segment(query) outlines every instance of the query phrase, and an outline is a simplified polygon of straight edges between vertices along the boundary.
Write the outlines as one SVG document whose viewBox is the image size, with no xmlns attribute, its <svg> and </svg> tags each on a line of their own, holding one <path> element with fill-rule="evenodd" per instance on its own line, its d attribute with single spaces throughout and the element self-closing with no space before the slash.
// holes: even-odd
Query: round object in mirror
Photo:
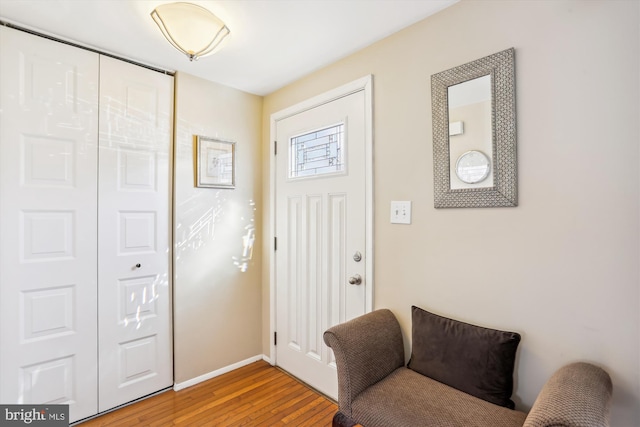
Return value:
<svg viewBox="0 0 640 427">
<path fill-rule="evenodd" d="M 491 166 L 490 165 L 490 160 L 483 152 L 474 150 L 475 151 L 469 151 L 461 155 L 456 162 L 456 176 L 462 181 L 469 184 L 479 183 L 486 179 L 489 175 Z"/>
</svg>

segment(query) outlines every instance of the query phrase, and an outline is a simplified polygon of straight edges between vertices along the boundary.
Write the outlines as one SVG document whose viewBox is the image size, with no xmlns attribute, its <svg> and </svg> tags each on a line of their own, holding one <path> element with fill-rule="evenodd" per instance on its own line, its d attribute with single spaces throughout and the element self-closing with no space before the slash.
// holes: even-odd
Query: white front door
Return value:
<svg viewBox="0 0 640 427">
<path fill-rule="evenodd" d="M 5 404 L 69 404 L 71 422 L 95 414 L 97 410 L 97 295 L 96 246 L 97 218 L 97 155 L 98 55 L 5 27 L 0 27 L 0 401 Z"/>
<path fill-rule="evenodd" d="M 103 56 L 100 61 L 100 102 L 98 247 L 99 347 L 99 410 L 103 411 L 170 386 L 173 382 L 171 323 L 171 293 L 169 267 L 171 253 L 169 244 L 170 178 L 170 150 L 172 138 L 173 77 Z"/>
<path fill-rule="evenodd" d="M 275 233 L 277 247 L 275 251 L 275 304 L 277 337 L 276 364 L 325 394 L 337 399 L 337 375 L 332 351 L 323 343 L 323 332 L 329 327 L 365 313 L 371 306 L 371 231 L 371 186 L 370 89 L 370 80 L 366 79 L 367 90 L 357 85 L 357 90 L 345 89 L 347 93 L 335 92 L 280 114 L 281 118 L 275 118 L 277 149 L 275 172 Z"/>
</svg>

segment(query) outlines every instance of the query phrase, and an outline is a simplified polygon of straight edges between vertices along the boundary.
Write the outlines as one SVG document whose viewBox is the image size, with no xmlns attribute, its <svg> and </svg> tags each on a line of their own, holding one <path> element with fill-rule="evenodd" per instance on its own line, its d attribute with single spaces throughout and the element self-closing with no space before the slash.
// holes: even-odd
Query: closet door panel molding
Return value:
<svg viewBox="0 0 640 427">
<path fill-rule="evenodd" d="M 169 276 L 170 246 L 169 238 L 170 182 L 169 158 L 172 139 L 173 95 L 173 78 L 108 57 L 101 57 L 100 73 L 99 206 L 98 244 L 100 356 L 99 360 L 100 412 L 172 385 L 171 285 Z"/>
<path fill-rule="evenodd" d="M 0 188 L 0 403 L 69 404 L 71 422 L 97 413 L 97 250 L 96 243 L 97 221 L 98 69 L 99 55 L 5 27 L 0 28 Z"/>
<path fill-rule="evenodd" d="M 8 27 L 0 27 L 0 224 L 0 403 L 69 404 L 71 423 L 173 385 L 171 314 L 170 251 L 170 149 L 172 141 L 173 77 Z"/>
</svg>

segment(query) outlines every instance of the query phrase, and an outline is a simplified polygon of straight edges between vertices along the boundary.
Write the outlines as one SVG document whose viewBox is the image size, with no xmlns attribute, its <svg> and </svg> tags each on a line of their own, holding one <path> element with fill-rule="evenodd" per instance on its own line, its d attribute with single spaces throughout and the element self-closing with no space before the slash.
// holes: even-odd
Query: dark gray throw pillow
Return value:
<svg viewBox="0 0 640 427">
<path fill-rule="evenodd" d="M 489 402 L 512 409 L 516 406 L 511 399 L 513 389 L 513 373 L 517 348 L 521 338 L 518 333 L 490 329 L 439 316 L 412 305 L 412 350 L 408 368 L 445 384 Z"/>
</svg>

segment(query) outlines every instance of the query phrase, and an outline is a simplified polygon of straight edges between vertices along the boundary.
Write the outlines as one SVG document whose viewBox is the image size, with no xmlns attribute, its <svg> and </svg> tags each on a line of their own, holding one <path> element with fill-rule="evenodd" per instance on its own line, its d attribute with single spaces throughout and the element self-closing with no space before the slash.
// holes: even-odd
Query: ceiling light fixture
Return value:
<svg viewBox="0 0 640 427">
<path fill-rule="evenodd" d="M 158 26 L 167 40 L 178 50 L 188 56 L 191 62 L 199 58 L 213 53 L 230 31 L 226 25 L 221 20 L 208 10 L 198 5 L 181 2 L 160 5 L 153 10 L 151 16 Z"/>
</svg>

